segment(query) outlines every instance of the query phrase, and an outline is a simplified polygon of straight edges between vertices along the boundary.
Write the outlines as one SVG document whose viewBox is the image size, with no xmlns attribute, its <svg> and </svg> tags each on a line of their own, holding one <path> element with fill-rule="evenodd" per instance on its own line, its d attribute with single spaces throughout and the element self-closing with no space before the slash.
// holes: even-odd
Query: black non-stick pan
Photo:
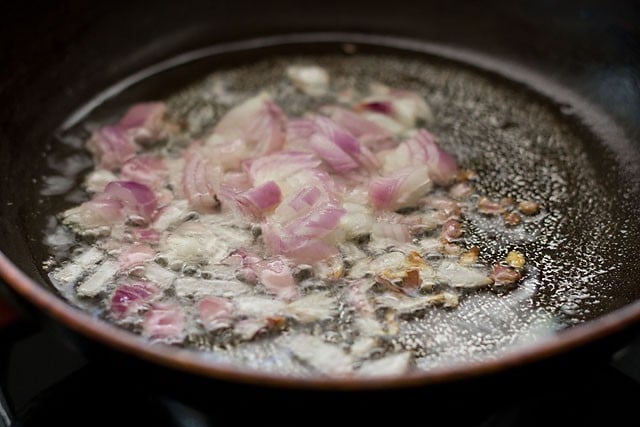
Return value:
<svg viewBox="0 0 640 427">
<path fill-rule="evenodd" d="M 205 378 L 252 384 L 320 389 L 364 389 L 431 385 L 484 376 L 538 363 L 587 345 L 597 346 L 606 338 L 617 337 L 640 320 L 640 288 L 637 258 L 640 251 L 639 191 L 640 175 L 640 48 L 638 42 L 639 9 L 634 3 L 576 2 L 525 2 L 513 5 L 496 2 L 328 2 L 305 4 L 284 1 L 262 2 L 142 2 L 91 4 L 72 2 L 2 5 L 0 97 L 0 271 L 11 295 L 66 331 L 91 349 L 109 349 L 115 360 L 163 366 L 172 378 Z M 539 278 L 541 285 L 536 304 L 561 310 L 566 321 L 552 337 L 495 357 L 442 367 L 404 377 L 378 380 L 327 378 L 291 378 L 216 365 L 189 350 L 149 345 L 142 339 L 81 312 L 56 295 L 41 268 L 48 251 L 42 242 L 46 219 L 54 207 L 41 195 L 42 182 L 65 132 L 85 116 L 103 110 L 112 111 L 137 99 L 161 97 L 218 67 L 299 55 L 324 57 L 344 52 L 345 42 L 363 55 L 411 58 L 477 76 L 478 81 L 501 86 L 501 94 L 510 93 L 521 102 L 529 99 L 544 111 L 527 119 L 550 121 L 575 143 L 568 148 L 542 132 L 530 136 L 538 158 L 528 161 L 519 140 L 510 148 L 508 137 L 494 155 L 511 158 L 491 164 L 493 158 L 472 151 L 467 155 L 480 172 L 526 162 L 533 189 L 555 173 L 567 188 L 564 199 L 544 201 L 557 218 L 543 233 L 562 233 L 563 240 L 539 237 L 539 241 L 555 243 L 534 253 L 538 265 L 553 264 L 562 271 Z M 514 124 L 505 119 L 500 126 L 507 130 Z M 488 192 L 499 190 L 487 182 L 483 188 Z M 514 121 L 524 120 L 513 110 Z"/>
</svg>

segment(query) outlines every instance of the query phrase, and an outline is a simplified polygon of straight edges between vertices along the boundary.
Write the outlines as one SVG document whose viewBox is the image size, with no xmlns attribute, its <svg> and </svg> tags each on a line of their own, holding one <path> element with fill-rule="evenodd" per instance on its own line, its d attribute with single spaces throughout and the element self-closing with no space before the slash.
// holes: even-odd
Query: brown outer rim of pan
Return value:
<svg viewBox="0 0 640 427">
<path fill-rule="evenodd" d="M 560 332 L 556 338 L 531 347 L 510 353 L 496 359 L 455 365 L 398 377 L 381 378 L 331 377 L 304 378 L 271 374 L 208 361 L 198 352 L 165 345 L 152 345 L 143 338 L 93 317 L 70 305 L 28 277 L 12 263 L 4 254 L 0 253 L 0 274 L 16 292 L 42 310 L 74 331 L 125 353 L 156 364 L 210 378 L 263 386 L 323 390 L 367 390 L 411 387 L 442 383 L 488 375 L 501 372 L 560 354 L 613 334 L 640 320 L 640 300 L 596 319 Z"/>
<path fill-rule="evenodd" d="M 496 359 L 449 366 L 402 376 L 385 378 L 327 377 L 304 378 L 272 374 L 222 364 L 206 360 L 206 354 L 166 345 L 152 345 L 144 338 L 89 315 L 70 305 L 27 276 L 0 251 L 0 276 L 19 294 L 49 315 L 74 331 L 129 355 L 166 367 L 210 378 L 261 386 L 321 390 L 341 390 L 348 391 L 416 387 L 474 378 L 502 372 L 561 354 L 614 334 L 635 323 L 640 323 L 640 300 L 595 319 L 559 332 L 554 339 L 504 355 Z M 216 52 L 276 45 L 294 42 L 342 42 L 384 46 L 434 55 L 469 64 L 527 86 L 557 102 L 565 102 L 573 106 L 592 122 L 597 119 L 601 126 L 606 124 L 612 140 L 624 140 L 623 133 L 609 121 L 601 122 L 606 113 L 593 109 L 593 105 L 576 94 L 548 81 L 545 77 L 509 61 L 502 61 L 458 47 L 434 44 L 400 37 L 353 33 L 322 33 L 286 34 L 222 45 L 218 48 L 201 50 L 162 64 L 153 70 L 158 71 Z M 146 76 L 143 71 L 138 78 Z"/>
</svg>

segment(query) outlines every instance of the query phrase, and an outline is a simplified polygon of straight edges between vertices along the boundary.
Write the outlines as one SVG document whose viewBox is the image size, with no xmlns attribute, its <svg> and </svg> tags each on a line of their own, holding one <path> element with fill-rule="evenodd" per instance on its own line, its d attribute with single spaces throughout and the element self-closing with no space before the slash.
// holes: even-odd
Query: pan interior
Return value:
<svg viewBox="0 0 640 427">
<path fill-rule="evenodd" d="M 50 146 L 40 180 L 38 208 L 31 212 L 31 249 L 37 263 L 42 265 L 51 257 L 59 263 L 85 243 L 72 239 L 55 215 L 89 197 L 78 186 L 93 165 L 82 144 L 96 124 L 108 122 L 119 116 L 132 102 L 159 99 L 167 100 L 170 114 L 192 118 L 191 137 L 200 137 L 229 107 L 222 98 L 214 96 L 223 84 L 225 91 L 240 99 L 266 89 L 287 114 L 298 116 L 327 103 L 328 99 L 301 98 L 285 79 L 288 64 L 317 64 L 328 70 L 336 87 L 364 87 L 374 81 L 423 94 L 436 118 L 430 129 L 444 148 L 455 155 L 461 166 L 477 171 L 476 191 L 495 199 L 538 200 L 544 208 L 540 217 L 513 229 L 503 227 L 500 220 L 471 214 L 464 219 L 469 243 L 477 246 L 486 265 L 501 261 L 509 250 L 521 251 L 528 261 L 525 278 L 518 288 L 506 293 L 468 292 L 455 310 L 429 309 L 421 316 L 401 320 L 401 332 L 388 345 L 414 352 L 418 369 L 432 369 L 454 363 L 485 360 L 556 336 L 557 332 L 622 307 L 640 297 L 640 291 L 634 280 L 640 271 L 633 258 L 640 240 L 633 189 L 607 142 L 590 130 L 569 106 L 562 107 L 521 85 L 469 66 L 430 55 L 418 55 L 397 50 L 360 46 L 356 53 L 343 53 L 341 45 L 325 45 L 311 53 L 295 47 L 223 55 L 204 59 L 152 76 L 130 87 L 94 109 L 77 124 L 60 132 Z M 308 374 L 278 340 L 263 339 L 226 349 L 214 348 L 211 359 L 269 372 L 300 375 Z M 212 351 L 212 343 L 201 335 L 194 335 L 189 344 L 200 350 Z M 103 307 L 65 295 L 68 299 L 100 317 Z M 44 269 L 42 277 L 55 289 Z"/>
</svg>

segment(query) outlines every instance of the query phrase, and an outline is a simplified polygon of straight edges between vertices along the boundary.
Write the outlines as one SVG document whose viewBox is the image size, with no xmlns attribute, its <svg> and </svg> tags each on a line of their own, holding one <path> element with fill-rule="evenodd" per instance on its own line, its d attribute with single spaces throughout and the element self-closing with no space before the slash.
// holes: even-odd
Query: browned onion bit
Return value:
<svg viewBox="0 0 640 427">
<path fill-rule="evenodd" d="M 507 212 L 509 213 L 505 213 L 503 217 L 504 219 L 505 224 L 509 225 L 510 226 L 515 226 L 519 225 L 522 221 L 521 217 L 518 213 L 514 212 Z"/>
<path fill-rule="evenodd" d="M 454 199 L 459 200 L 463 200 L 469 197 L 473 192 L 473 187 L 467 182 L 461 182 L 455 184 L 451 187 L 449 191 L 449 195 Z"/>
<path fill-rule="evenodd" d="M 415 266 L 423 266 L 427 263 L 425 261 L 419 253 L 415 251 L 411 251 L 407 256 L 407 261 L 410 265 Z"/>
<path fill-rule="evenodd" d="M 456 177 L 457 181 L 462 182 L 470 180 L 473 180 L 477 178 L 477 174 L 472 170 L 468 169 L 460 169 Z"/>
<path fill-rule="evenodd" d="M 479 248 L 476 246 L 472 246 L 469 250 L 465 252 L 460 255 L 460 263 L 465 264 L 473 264 L 477 262 L 478 261 L 479 253 Z"/>
<path fill-rule="evenodd" d="M 518 209 L 521 213 L 525 215 L 530 216 L 534 215 L 538 213 L 540 209 L 540 207 L 538 203 L 531 201 L 521 201 L 518 205 Z"/>
<path fill-rule="evenodd" d="M 461 215 L 461 208 L 460 203 L 447 197 L 435 196 L 428 196 L 419 201 L 421 207 L 437 210 L 440 218 L 441 218 L 445 221 L 449 219 L 458 219 Z"/>
<path fill-rule="evenodd" d="M 507 208 L 508 208 L 514 205 L 515 202 L 513 198 L 509 197 L 502 197 L 499 203 L 502 207 Z"/>
<path fill-rule="evenodd" d="M 519 270 L 523 268 L 525 264 L 525 260 L 524 256 L 521 252 L 517 251 L 510 251 L 507 255 L 505 259 L 506 263 L 510 266 Z"/>
<path fill-rule="evenodd" d="M 498 215 L 504 213 L 505 209 L 501 204 L 486 197 L 481 197 L 477 203 L 477 208 L 478 212 L 488 215 Z"/>
<path fill-rule="evenodd" d="M 496 264 L 493 268 L 490 278 L 494 281 L 494 286 L 502 286 L 513 285 L 521 279 L 521 273 L 512 267 Z"/>
<path fill-rule="evenodd" d="M 442 237 L 445 242 L 450 242 L 460 237 L 462 234 L 461 224 L 457 220 L 451 219 L 445 222 L 442 227 Z"/>
<path fill-rule="evenodd" d="M 459 255 L 462 251 L 461 247 L 453 243 L 450 243 L 444 242 L 442 249 L 442 253 L 449 255 Z"/>
<path fill-rule="evenodd" d="M 416 293 L 421 283 L 420 274 L 418 269 L 409 269 L 401 276 L 393 278 L 389 278 L 383 273 L 376 276 L 376 281 L 393 291 L 400 292 L 408 295 L 412 295 Z"/>
</svg>

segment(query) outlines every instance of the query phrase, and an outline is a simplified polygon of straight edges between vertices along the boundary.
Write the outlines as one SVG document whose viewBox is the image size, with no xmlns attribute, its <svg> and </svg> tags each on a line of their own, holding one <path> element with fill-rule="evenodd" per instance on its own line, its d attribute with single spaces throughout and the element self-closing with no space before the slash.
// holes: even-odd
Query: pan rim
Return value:
<svg viewBox="0 0 640 427">
<path fill-rule="evenodd" d="M 12 289 L 24 298 L 75 332 L 121 352 L 166 367 L 210 378 L 254 385 L 301 389 L 354 391 L 422 386 L 475 378 L 504 371 L 562 354 L 621 331 L 631 324 L 640 322 L 640 301 L 635 301 L 609 313 L 559 332 L 551 339 L 504 354 L 497 358 L 456 364 L 396 377 L 359 378 L 355 377 L 295 377 L 244 368 L 207 360 L 206 353 L 164 345 L 152 345 L 144 338 L 97 318 L 73 306 L 29 277 L 0 250 L 0 275 Z M 568 103 L 587 116 L 598 116 L 599 122 L 609 117 L 578 95 L 561 86 L 552 83 L 534 71 L 519 65 L 460 47 L 437 44 L 406 38 L 358 33 L 328 32 L 292 33 L 219 44 L 186 53 L 149 67 L 110 87 L 96 96 L 97 103 L 87 104 L 72 114 L 62 127 L 71 127 L 78 118 L 127 87 L 150 75 L 217 53 L 298 43 L 352 43 L 396 48 L 429 54 L 470 65 L 524 85 L 558 103 Z M 616 140 L 625 140 L 623 132 L 611 119 L 607 129 L 616 134 Z"/>
</svg>

